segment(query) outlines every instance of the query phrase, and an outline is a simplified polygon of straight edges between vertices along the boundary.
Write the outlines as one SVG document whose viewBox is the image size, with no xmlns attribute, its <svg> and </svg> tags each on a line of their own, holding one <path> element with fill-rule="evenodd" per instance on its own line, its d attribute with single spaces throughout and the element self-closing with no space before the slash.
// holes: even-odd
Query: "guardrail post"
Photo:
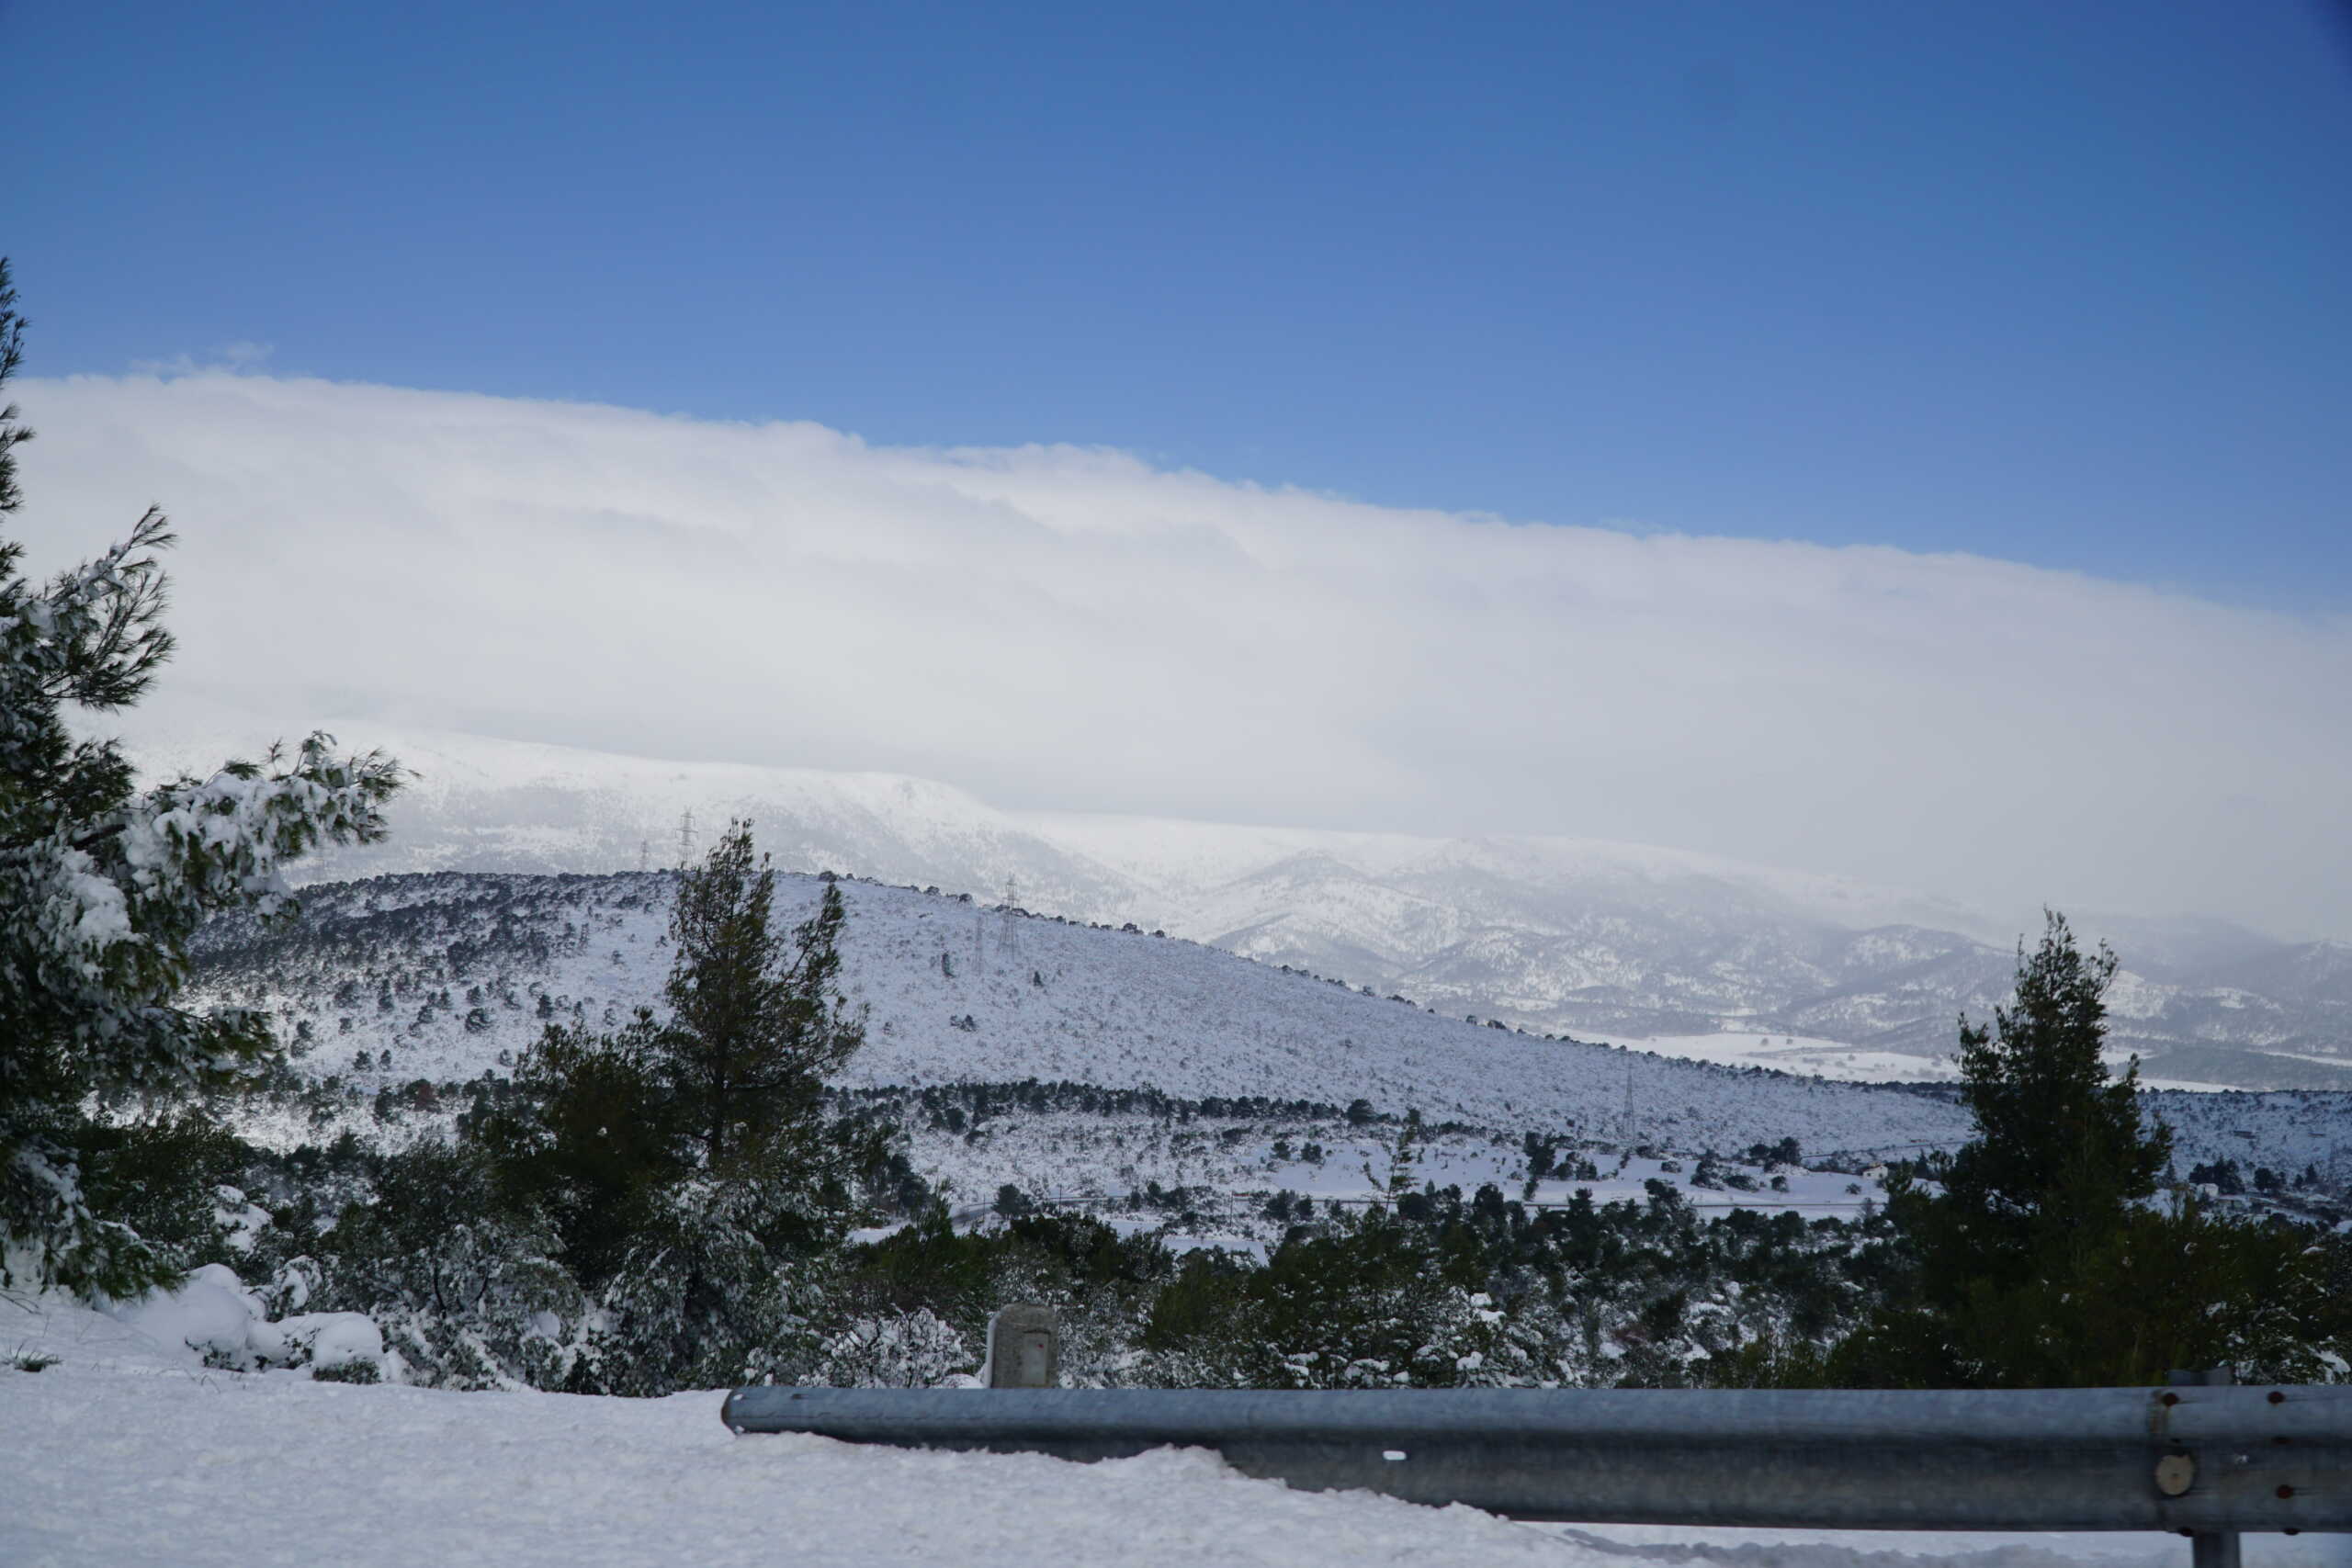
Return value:
<svg viewBox="0 0 2352 1568">
<path fill-rule="evenodd" d="M 1057 1315 L 1049 1306 L 1028 1302 L 1006 1304 L 991 1316 L 989 1326 L 989 1386 L 992 1388 L 1047 1389 L 1058 1386 L 1059 1355 L 1059 1330 Z M 2216 1568 L 2237 1568 L 2234 1562 Z"/>
<path fill-rule="evenodd" d="M 2237 1531 L 2191 1531 L 2192 1568 L 2242 1568 L 2241 1536 Z M 2230 1386 L 2235 1384 L 2234 1367 L 2225 1364 L 2215 1369 L 2175 1370 L 2168 1373 L 2167 1382 L 2175 1386 Z"/>
<path fill-rule="evenodd" d="M 2192 1568 L 2241 1568 L 2241 1536 L 2236 1532 L 2192 1532 Z"/>
</svg>

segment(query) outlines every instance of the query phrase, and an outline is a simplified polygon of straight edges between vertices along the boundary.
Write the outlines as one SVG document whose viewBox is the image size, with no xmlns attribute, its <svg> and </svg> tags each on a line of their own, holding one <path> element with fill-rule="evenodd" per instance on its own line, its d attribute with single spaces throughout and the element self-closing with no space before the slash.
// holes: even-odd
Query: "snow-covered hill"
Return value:
<svg viewBox="0 0 2352 1568">
<path fill-rule="evenodd" d="M 1891 1152 L 1962 1138 L 1966 1120 L 1949 1094 L 1718 1066 L 1484 1025 L 1167 936 L 1069 921 L 905 887 L 845 880 L 844 986 L 871 1010 L 867 1045 L 848 1069 L 851 1087 L 1037 1080 L 1155 1090 L 1195 1100 L 1243 1097 L 1422 1114 L 1519 1136 L 1522 1132 L 1671 1151 L 1738 1151 L 1793 1136 L 1807 1154 Z M 307 1073 L 367 1095 L 417 1080 L 466 1080 L 513 1059 L 552 1020 L 616 1024 L 661 999 L 673 874 L 547 877 L 445 873 L 313 886 L 300 925 L 273 934 L 225 920 L 205 932 L 198 998 L 264 1007 L 277 1015 Z M 2183 1158 L 2255 1157 L 2291 1169 L 2338 1160 L 2351 1095 L 2159 1095 L 2164 1115 L 2182 1129 Z M 817 900 L 820 879 L 787 875 L 778 885 L 779 918 L 796 920 Z"/>
<path fill-rule="evenodd" d="M 1562 839 L 1451 840 L 998 810 L 954 787 L 899 776 L 653 761 L 440 733 L 371 732 L 419 774 L 392 812 L 395 832 L 385 844 L 322 856 L 311 870 L 321 879 L 427 870 L 594 873 L 678 863 L 689 812 L 702 843 L 729 817 L 749 817 L 780 865 L 967 893 L 1092 922 L 1130 923 L 1542 1032 L 1664 1040 L 1724 1034 L 1820 1039 L 1873 1055 L 1861 1077 L 1948 1077 L 1957 1013 L 1986 1014 L 2009 987 L 2017 931 L 1950 903 L 1855 882 L 1641 846 Z M 2216 920 L 2083 920 L 2086 938 L 2111 929 L 2128 963 L 2115 997 L 2115 1043 L 2143 1055 L 2151 1079 L 2255 1088 L 2352 1088 L 2352 946 L 2281 944 Z M 217 763 L 218 740 L 146 751 L 154 771 Z"/>
<path fill-rule="evenodd" d="M 1810 1149 L 1948 1139 L 1961 1123 L 1947 1100 L 1817 1079 L 1781 1077 L 1484 1027 L 1173 938 L 1027 915 L 884 884 L 843 883 L 850 917 L 842 944 L 844 987 L 872 1010 L 866 1044 L 846 1081 L 872 1085 L 1035 1078 L 1207 1096 L 1371 1101 L 1375 1108 L 1700 1149 L 1795 1136 Z M 593 878 L 444 874 L 319 886 L 307 890 L 302 926 L 274 936 L 227 924 L 207 933 L 198 996 L 266 1006 L 303 1033 L 305 1068 L 362 1087 L 469 1078 L 530 1043 L 549 1018 L 616 1024 L 658 1000 L 671 964 L 665 936 L 674 874 L 629 873 Z M 778 919 L 795 921 L 815 905 L 820 880 L 793 875 L 779 883 Z"/>
</svg>

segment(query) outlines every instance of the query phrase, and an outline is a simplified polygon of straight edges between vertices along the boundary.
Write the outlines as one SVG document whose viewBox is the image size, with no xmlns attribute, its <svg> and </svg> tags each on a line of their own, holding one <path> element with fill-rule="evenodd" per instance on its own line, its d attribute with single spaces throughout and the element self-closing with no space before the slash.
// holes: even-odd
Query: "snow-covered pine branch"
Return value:
<svg viewBox="0 0 2352 1568">
<path fill-rule="evenodd" d="M 266 1055 L 273 1044 L 266 1018 L 236 1009 L 198 1015 L 175 1005 L 189 973 L 188 942 L 212 912 L 244 908 L 272 919 L 292 911 L 281 868 L 322 841 L 367 843 L 383 836 L 382 807 L 400 784 L 398 764 L 379 753 L 338 758 L 332 737 L 315 733 L 290 756 L 277 747 L 259 763 L 232 761 L 208 778 L 183 777 L 141 791 L 115 741 L 74 739 L 65 710 L 114 711 L 136 702 L 174 645 L 161 620 L 168 594 L 158 555 L 174 542 L 163 513 L 151 508 L 124 541 L 40 586 L 20 574 L 21 544 L 0 538 L 0 1284 L 25 1271 L 40 1283 L 123 1295 L 172 1272 L 135 1235 L 93 1213 L 82 1187 L 75 1151 L 94 1102 L 125 1095 L 160 1101 L 225 1082 Z M 13 448 L 28 435 L 9 408 L 0 411 L 0 513 L 17 506 Z M 15 367 L 21 329 L 3 262 L 0 268 L 0 381 Z"/>
<path fill-rule="evenodd" d="M 398 785 L 398 764 L 379 754 L 337 758 L 331 735 L 316 734 L 304 742 L 290 762 L 275 748 L 262 764 L 232 761 L 209 779 L 182 778 L 134 795 L 96 819 L 57 814 L 29 842 L 17 830 L 0 854 L 0 888 L 11 959 L 0 1007 L 51 1015 L 51 1023 L 85 1054 L 107 1059 L 110 1081 L 164 1091 L 193 1088 L 220 1053 L 189 1046 L 230 1020 L 228 1013 L 199 1021 L 169 1006 L 188 975 L 187 942 L 208 914 L 244 907 L 270 919 L 293 912 L 281 868 L 322 840 L 367 843 L 382 837 L 381 804 Z"/>
<path fill-rule="evenodd" d="M 11 1038 L 0 1076 L 0 1228 L 19 1256 L 0 1269 L 28 1269 L 40 1283 L 120 1292 L 153 1272 L 153 1260 L 129 1234 L 89 1214 L 81 1192 L 70 1137 L 89 1095 L 128 1091 L 155 1100 L 220 1084 L 264 1058 L 274 1045 L 265 1016 L 225 1008 L 200 1016 L 173 1005 L 189 972 L 188 941 L 212 911 L 245 907 L 271 919 L 293 913 L 281 868 L 321 840 L 368 842 L 382 836 L 381 805 L 398 785 L 398 764 L 379 754 L 338 758 L 322 733 L 308 739 L 290 761 L 276 749 L 263 763 L 232 762 L 209 779 L 182 778 L 131 796 L 95 818 L 46 810 L 47 821 L 28 825 L 7 800 L 0 868 L 0 1024 Z"/>
</svg>

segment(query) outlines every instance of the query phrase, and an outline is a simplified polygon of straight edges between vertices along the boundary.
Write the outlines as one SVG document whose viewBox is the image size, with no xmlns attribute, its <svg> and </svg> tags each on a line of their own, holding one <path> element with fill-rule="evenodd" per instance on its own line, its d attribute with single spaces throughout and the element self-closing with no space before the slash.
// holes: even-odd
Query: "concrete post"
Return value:
<svg viewBox="0 0 2352 1568">
<path fill-rule="evenodd" d="M 1059 1337 L 1057 1318 L 1050 1307 L 1038 1303 L 1018 1303 L 1006 1305 L 990 1317 L 989 1328 L 989 1387 L 997 1388 L 1050 1389 L 1058 1386 L 1059 1360 Z"/>
</svg>

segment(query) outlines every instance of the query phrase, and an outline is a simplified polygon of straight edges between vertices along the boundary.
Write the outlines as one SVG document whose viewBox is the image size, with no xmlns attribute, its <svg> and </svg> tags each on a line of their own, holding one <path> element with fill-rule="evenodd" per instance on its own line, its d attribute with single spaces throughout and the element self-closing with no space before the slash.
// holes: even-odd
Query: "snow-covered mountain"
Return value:
<svg viewBox="0 0 2352 1568">
<path fill-rule="evenodd" d="M 1142 927 L 1537 1032 L 1634 1039 L 1730 1036 L 1757 1041 L 1753 1057 L 1782 1042 L 1850 1047 L 1883 1077 L 1946 1074 L 1958 1012 L 1984 1017 L 2007 991 L 2018 932 L 1951 902 L 1846 880 L 1643 846 L 1555 838 L 1442 839 L 1001 810 L 951 786 L 903 776 L 654 761 L 533 744 L 368 728 L 417 773 L 385 844 L 322 856 L 311 870 L 320 879 L 416 871 L 597 873 L 670 864 L 730 817 L 749 817 L 779 865 L 972 894 L 1079 919 Z M 2352 1087 L 2352 944 L 2278 942 L 2221 920 L 2087 918 L 2078 928 L 2114 940 L 2127 964 L 2113 998 L 2115 1043 L 2141 1055 L 2150 1078 L 2250 1088 Z M 217 762 L 218 740 L 143 753 L 152 771 Z M 1835 1049 L 1813 1053 L 1834 1070 Z"/>
<path fill-rule="evenodd" d="M 842 1080 L 848 1088 L 1041 1080 L 1206 1100 L 1256 1100 L 1425 1115 L 1518 1140 L 1524 1134 L 1686 1153 L 1740 1150 L 1793 1136 L 1809 1156 L 1874 1156 L 1959 1142 L 1969 1124 L 1951 1092 L 1764 1072 L 1512 1032 L 1168 937 L 989 907 L 963 897 L 846 880 L 842 987 L 871 1010 L 866 1043 Z M 296 926 L 264 932 L 243 916 L 217 921 L 201 935 L 196 998 L 259 1007 L 276 1015 L 304 1074 L 363 1099 L 416 1082 L 459 1083 L 504 1066 L 552 1021 L 612 1026 L 658 1001 L 672 963 L 666 937 L 675 874 L 625 873 L 586 877 L 444 873 L 313 886 Z M 2286 1169 L 2314 1164 L 2338 1180 L 2352 1095 L 2164 1093 L 2152 1103 L 2177 1128 L 2182 1159 L 2258 1158 Z M 799 920 L 819 897 L 818 877 L 779 878 L 778 919 Z"/>
</svg>

